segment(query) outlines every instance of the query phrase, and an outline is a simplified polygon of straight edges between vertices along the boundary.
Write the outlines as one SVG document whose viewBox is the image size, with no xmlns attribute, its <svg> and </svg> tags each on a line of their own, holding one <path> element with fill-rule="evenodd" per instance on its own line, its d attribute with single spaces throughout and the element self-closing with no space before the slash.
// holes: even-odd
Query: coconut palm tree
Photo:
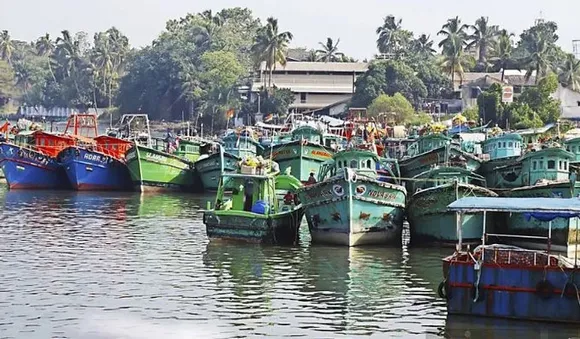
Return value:
<svg viewBox="0 0 580 339">
<path fill-rule="evenodd" d="M 389 55 L 398 58 L 401 54 L 406 46 L 412 38 L 412 33 L 402 29 L 402 19 L 397 20 L 393 15 L 389 15 L 384 18 L 384 23 L 376 29 L 376 34 L 378 34 L 377 47 L 380 53 Z"/>
<path fill-rule="evenodd" d="M 478 50 L 478 59 L 477 63 L 480 67 L 485 68 L 488 66 L 487 57 L 489 51 L 495 42 L 499 32 L 498 26 L 493 25 L 489 25 L 489 19 L 483 16 L 476 20 L 475 25 L 469 27 L 474 31 L 468 38 L 470 42 L 468 43 L 467 48 L 476 47 Z"/>
<path fill-rule="evenodd" d="M 443 58 L 440 63 L 442 68 L 450 75 L 452 83 L 454 83 L 456 72 L 462 80 L 464 69 L 468 62 L 468 57 L 464 52 L 465 47 L 467 44 L 467 38 L 468 36 L 466 32 L 468 26 L 462 23 L 458 16 L 448 20 L 446 24 L 444 24 L 438 34 L 444 37 L 442 41 L 438 44 L 442 49 Z"/>
<path fill-rule="evenodd" d="M 7 30 L 3 30 L 0 34 L 0 55 L 1 59 L 6 61 L 7 63 L 11 64 L 11 58 L 15 48 L 13 41 L 12 41 L 9 33 Z"/>
<path fill-rule="evenodd" d="M 52 60 L 51 58 L 55 50 L 55 46 L 48 33 L 45 34 L 45 35 L 37 39 L 34 45 L 36 49 L 38 55 L 47 58 L 47 64 L 52 77 L 56 83 L 56 78 L 53 71 L 52 66 Z"/>
<path fill-rule="evenodd" d="M 505 30 L 501 30 L 498 36 L 496 43 L 492 47 L 491 52 L 491 56 L 490 60 L 493 66 L 497 69 L 501 69 L 502 74 L 500 79 L 504 82 L 505 72 L 509 65 L 515 63 L 512 55 L 513 51 L 513 43 L 511 39 L 514 35 L 513 33 L 509 33 Z"/>
<path fill-rule="evenodd" d="M 268 87 L 271 87 L 272 83 L 272 75 L 277 63 L 284 65 L 286 64 L 286 58 L 285 54 L 289 44 L 293 37 L 292 33 L 287 31 L 279 33 L 278 20 L 270 16 L 267 20 L 266 25 L 259 29 L 255 39 L 255 42 L 251 49 L 257 61 L 266 63 L 266 68 L 269 72 L 269 78 Z"/>
<path fill-rule="evenodd" d="M 413 51 L 418 55 L 424 57 L 428 56 L 432 56 L 436 51 L 433 48 L 433 46 L 434 42 L 430 39 L 430 35 L 422 34 L 418 37 L 418 38 L 413 41 L 412 46 Z"/>
<path fill-rule="evenodd" d="M 552 62 L 551 47 L 550 43 L 546 40 L 542 34 L 537 33 L 533 33 L 534 37 L 528 42 L 526 47 L 528 55 L 521 61 L 526 70 L 525 79 L 528 80 L 536 72 L 535 83 L 537 84 L 539 80 L 547 75 L 552 68 Z"/>
<path fill-rule="evenodd" d="M 341 60 L 344 54 L 338 51 L 338 46 L 340 42 L 338 38 L 335 44 L 332 38 L 328 37 L 326 43 L 319 43 L 322 48 L 316 51 L 319 56 L 316 61 L 333 62 Z"/>
<path fill-rule="evenodd" d="M 98 74 L 103 82 L 103 91 L 109 100 L 109 108 L 112 104 L 112 88 L 113 74 L 115 71 L 115 63 L 114 65 L 115 54 L 111 45 L 111 41 L 106 33 L 101 32 L 94 35 L 94 46 L 92 58 L 96 74 Z"/>
<path fill-rule="evenodd" d="M 559 78 L 561 82 L 571 89 L 576 91 L 580 91 L 580 61 L 572 54 L 568 54 L 566 59 L 563 64 L 559 68 Z"/>
<path fill-rule="evenodd" d="M 205 50 L 210 48 L 214 40 L 215 36 L 224 23 L 224 19 L 222 17 L 219 13 L 214 15 L 211 10 L 206 10 L 198 15 L 204 20 L 202 24 L 195 27 L 194 32 L 194 40 L 197 46 Z"/>
</svg>

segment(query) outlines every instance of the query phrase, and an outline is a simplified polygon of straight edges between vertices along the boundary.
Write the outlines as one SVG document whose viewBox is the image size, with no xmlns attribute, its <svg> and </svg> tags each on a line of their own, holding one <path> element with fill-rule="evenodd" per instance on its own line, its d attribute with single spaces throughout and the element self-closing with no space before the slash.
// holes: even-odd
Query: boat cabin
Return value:
<svg viewBox="0 0 580 339">
<path fill-rule="evenodd" d="M 565 147 L 567 151 L 571 152 L 574 156 L 574 158 L 571 163 L 575 164 L 580 163 L 580 137 L 575 137 L 577 138 L 570 139 L 565 141 Z"/>
<path fill-rule="evenodd" d="M 116 159 L 123 159 L 128 149 L 132 147 L 133 143 L 130 141 L 106 135 L 102 135 L 95 138 L 94 139 L 96 143 L 97 151 L 105 154 L 111 156 Z"/>
<path fill-rule="evenodd" d="M 259 175 L 235 173 L 223 173 L 218 190 L 215 203 L 215 210 L 224 210 L 241 211 L 258 214 L 272 214 L 291 209 L 298 205 L 294 197 L 293 193 L 301 187 L 302 183 L 297 179 L 288 175 L 277 175 L 277 173 L 272 173 L 264 175 Z M 224 197 L 225 187 L 232 188 L 231 200 Z M 288 196 L 289 191 L 292 196 L 291 200 Z"/>
<path fill-rule="evenodd" d="M 542 180 L 555 181 L 565 181 L 569 179 L 570 170 L 569 165 L 575 158 L 574 154 L 559 147 L 548 147 L 537 151 L 532 151 L 527 153 L 524 157 L 522 167 L 522 184 L 525 186 L 533 185 Z"/>
<path fill-rule="evenodd" d="M 445 146 L 451 143 L 451 138 L 447 136 L 440 133 L 432 133 L 420 137 L 412 144 L 408 147 L 407 152 L 407 157 L 413 157 Z"/>
<path fill-rule="evenodd" d="M 194 139 L 186 139 L 180 138 L 177 144 L 177 148 L 174 154 L 179 157 L 187 159 L 187 160 L 195 162 L 199 157 L 201 153 L 201 146 L 204 142 L 202 140 Z"/>
<path fill-rule="evenodd" d="M 484 177 L 473 172 L 467 169 L 456 167 L 448 167 L 443 166 L 439 167 L 436 167 L 420 174 L 414 177 L 412 182 L 413 186 L 413 191 L 421 190 L 439 186 L 456 182 L 466 184 L 471 184 L 483 187 L 486 187 L 486 181 Z"/>
<path fill-rule="evenodd" d="M 71 136 L 67 135 L 58 135 L 41 131 L 37 131 L 33 133 L 34 143 L 33 148 L 48 156 L 52 157 L 56 157 L 61 151 L 68 147 L 77 145 L 77 139 Z"/>
<path fill-rule="evenodd" d="M 328 178 L 338 175 L 342 175 L 346 168 L 354 170 L 356 174 L 372 178 L 379 181 L 392 183 L 396 184 L 400 184 L 400 174 L 397 159 L 391 159 L 379 158 L 376 153 L 369 151 L 354 149 L 350 149 L 335 153 L 332 160 L 323 164 L 319 173 L 318 181 L 322 181 Z"/>
<path fill-rule="evenodd" d="M 300 141 L 305 140 L 311 143 L 318 144 L 323 144 L 323 136 L 322 132 L 315 128 L 311 126 L 305 125 L 294 129 L 291 133 L 293 141 Z"/>
<path fill-rule="evenodd" d="M 256 156 L 263 148 L 263 146 L 259 144 L 259 142 L 255 140 L 249 131 L 243 131 L 240 133 L 231 133 L 226 136 L 222 139 L 222 143 L 224 147 L 225 152 L 241 158 L 249 156 Z"/>
<path fill-rule="evenodd" d="M 489 138 L 483 142 L 483 152 L 489 155 L 489 160 L 493 160 L 514 157 L 518 157 L 522 155 L 523 138 L 518 134 L 505 134 Z"/>
</svg>

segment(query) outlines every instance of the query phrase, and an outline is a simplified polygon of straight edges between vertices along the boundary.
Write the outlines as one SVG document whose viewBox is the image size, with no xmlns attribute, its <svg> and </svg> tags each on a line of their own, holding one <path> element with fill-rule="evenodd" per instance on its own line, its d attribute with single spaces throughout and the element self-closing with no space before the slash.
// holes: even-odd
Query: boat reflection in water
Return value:
<svg viewBox="0 0 580 339">
<path fill-rule="evenodd" d="M 385 333 L 414 335 L 426 332 L 436 334 L 444 323 L 444 314 L 431 304 L 436 298 L 432 290 L 415 287 L 423 285 L 416 276 L 409 274 L 405 263 L 401 258 L 401 250 L 393 248 L 359 248 L 314 246 L 304 247 L 271 247 L 223 242 L 210 242 L 203 257 L 204 264 L 215 273 L 217 294 L 211 297 L 224 308 L 228 308 L 237 322 L 244 318 L 243 326 L 258 326 L 269 324 L 259 332 L 278 334 L 282 328 L 286 335 L 304 335 L 317 337 L 322 332 L 354 336 Z M 288 324 L 294 324 L 290 330 Z"/>
<path fill-rule="evenodd" d="M 140 217 L 163 217 L 194 218 L 198 217 L 190 214 L 192 210 L 198 210 L 202 209 L 206 202 L 214 198 L 210 196 L 196 196 L 185 193 L 177 193 L 174 192 L 170 193 L 140 194 L 132 195 L 133 200 L 131 205 L 137 207 L 136 215 Z M 199 220 L 202 214 L 200 211 Z"/>
</svg>

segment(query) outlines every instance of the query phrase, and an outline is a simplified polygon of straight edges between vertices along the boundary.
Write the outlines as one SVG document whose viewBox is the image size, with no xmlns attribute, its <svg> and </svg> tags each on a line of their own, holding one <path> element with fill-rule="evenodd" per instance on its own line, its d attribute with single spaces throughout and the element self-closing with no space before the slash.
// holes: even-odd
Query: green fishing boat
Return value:
<svg viewBox="0 0 580 339">
<path fill-rule="evenodd" d="M 138 191 L 153 191 L 176 190 L 186 191 L 190 190 L 193 183 L 193 163 L 177 156 L 160 150 L 142 145 L 136 144 L 126 152 L 126 161 L 134 187 Z"/>
<path fill-rule="evenodd" d="M 451 167 L 436 167 L 414 177 L 412 181 L 415 193 L 410 197 L 407 207 L 407 218 L 410 226 L 411 240 L 412 244 L 457 243 L 456 213 L 447 211 L 447 206 L 456 200 L 465 197 L 494 197 L 498 195 L 485 187 L 485 178 L 465 168 Z M 481 213 L 465 215 L 462 220 L 462 237 L 464 241 L 471 242 L 481 241 L 482 231 L 483 215 Z"/>
<path fill-rule="evenodd" d="M 565 141 L 564 145 L 567 151 L 571 152 L 574 156 L 574 159 L 570 162 L 570 166 L 574 168 L 574 170 L 576 170 L 580 169 L 580 137 L 575 137 L 577 138 L 572 138 Z"/>
<path fill-rule="evenodd" d="M 303 185 L 299 180 L 288 174 L 281 174 L 271 171 L 272 166 L 262 165 L 266 172 L 259 172 L 255 174 L 233 173 L 223 173 L 219 181 L 219 186 L 213 210 L 209 205 L 203 216 L 203 221 L 206 226 L 207 235 L 211 239 L 240 240 L 250 242 L 272 244 L 297 244 L 299 227 L 304 213 L 301 204 L 296 204 L 293 193 Z M 233 187 L 231 198 L 227 198 L 223 195 L 228 187 Z"/>
<path fill-rule="evenodd" d="M 271 158 L 278 163 L 282 171 L 291 168 L 291 174 L 303 182 L 307 181 L 312 172 L 316 177 L 320 170 L 321 165 L 332 158 L 333 151 L 330 147 L 325 145 L 325 141 L 322 132 L 311 126 L 306 125 L 297 128 L 292 131 L 292 141 L 285 143 L 274 145 L 268 149 L 264 149 L 264 158 Z"/>
<path fill-rule="evenodd" d="M 177 143 L 177 149 L 172 153 L 181 158 L 183 158 L 191 162 L 197 161 L 201 154 L 201 150 L 207 143 L 206 141 L 201 139 L 197 138 L 180 137 Z"/>
<path fill-rule="evenodd" d="M 466 167 L 469 171 L 477 171 L 481 165 L 482 160 L 475 156 L 461 149 L 461 145 L 453 143 L 451 138 L 441 133 L 432 133 L 420 137 L 412 144 L 407 149 L 407 155 L 399 162 L 402 176 L 406 178 L 411 178 L 425 172 L 434 166 L 443 165 Z"/>
<path fill-rule="evenodd" d="M 485 177 L 487 185 L 491 188 L 502 187 L 505 182 L 509 182 L 518 179 L 514 172 L 498 170 L 498 168 L 506 168 L 506 166 L 517 163 L 522 155 L 523 143 L 522 137 L 518 134 L 503 134 L 490 137 L 482 143 L 482 148 L 484 155 L 484 161 L 478 171 Z"/>
<path fill-rule="evenodd" d="M 230 133 L 222 139 L 222 145 L 216 143 L 212 153 L 200 156 L 195 163 L 195 169 L 200 178 L 205 191 L 217 191 L 222 172 L 229 173 L 236 172 L 239 168 L 238 163 L 245 157 L 255 157 L 261 151 L 262 147 L 259 143 L 253 136 L 251 130 L 246 130 L 239 133 Z M 223 156 L 220 156 L 220 147 L 223 147 Z"/>
<path fill-rule="evenodd" d="M 306 186 L 298 191 L 298 195 L 304 206 L 313 243 L 322 243 L 349 246 L 391 244 L 399 244 L 401 239 L 406 193 L 406 188 L 400 184 L 397 160 L 380 158 L 373 152 L 353 148 L 336 153 L 331 161 L 324 164 L 316 184 Z"/>
</svg>

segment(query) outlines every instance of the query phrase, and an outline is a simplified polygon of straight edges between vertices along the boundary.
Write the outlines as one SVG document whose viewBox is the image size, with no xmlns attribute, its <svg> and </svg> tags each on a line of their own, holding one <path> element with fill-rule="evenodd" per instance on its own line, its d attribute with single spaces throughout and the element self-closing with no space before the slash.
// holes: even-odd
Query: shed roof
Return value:
<svg viewBox="0 0 580 339">
<path fill-rule="evenodd" d="M 367 71 L 368 67 L 368 63 L 356 62 L 351 63 L 349 62 L 297 62 L 289 61 L 284 65 L 277 63 L 273 72 L 280 71 L 311 72 L 324 72 L 363 73 Z M 266 71 L 266 64 L 264 61 L 261 65 L 261 70 Z"/>
<path fill-rule="evenodd" d="M 561 198 L 514 198 L 492 197 L 466 197 L 455 201 L 448 206 L 449 211 L 470 213 L 468 212 L 503 212 L 524 213 L 543 212 L 569 214 L 574 213 L 580 213 L 580 199 L 576 198 L 563 199 Z"/>
</svg>

